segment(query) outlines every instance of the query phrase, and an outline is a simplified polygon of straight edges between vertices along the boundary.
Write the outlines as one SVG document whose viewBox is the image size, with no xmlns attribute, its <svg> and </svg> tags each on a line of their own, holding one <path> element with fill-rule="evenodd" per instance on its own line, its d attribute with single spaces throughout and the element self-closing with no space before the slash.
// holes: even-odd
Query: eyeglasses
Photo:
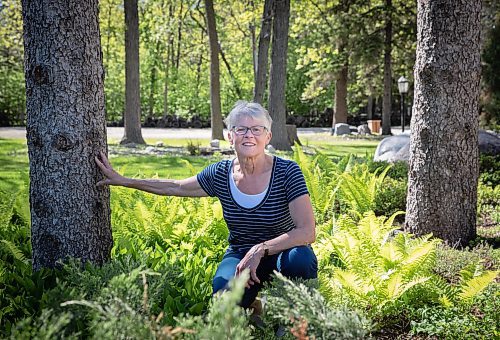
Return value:
<svg viewBox="0 0 500 340">
<path fill-rule="evenodd" d="M 254 136 L 260 136 L 264 131 L 268 130 L 266 127 L 262 126 L 254 126 L 250 127 L 242 126 L 236 126 L 231 129 L 238 135 L 244 135 L 246 134 L 248 130 L 250 130 Z"/>
</svg>

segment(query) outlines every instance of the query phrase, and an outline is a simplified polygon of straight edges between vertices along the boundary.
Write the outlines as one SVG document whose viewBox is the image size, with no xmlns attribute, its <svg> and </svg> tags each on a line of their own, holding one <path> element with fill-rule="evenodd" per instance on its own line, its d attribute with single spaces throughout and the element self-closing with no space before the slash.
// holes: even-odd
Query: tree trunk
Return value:
<svg viewBox="0 0 500 340">
<path fill-rule="evenodd" d="M 101 151 L 105 152 L 107 147 L 105 121 L 104 78 L 98 16 L 98 0 L 80 1 L 34 1 L 22 0 L 24 31 L 25 69 L 27 112 L 27 137 L 30 171 L 31 238 L 33 254 L 33 269 L 38 270 L 44 267 L 55 267 L 59 261 L 71 257 L 101 265 L 109 260 L 112 244 L 110 221 L 109 188 L 97 188 L 95 184 L 102 176 L 94 161 L 94 157 Z"/>
<path fill-rule="evenodd" d="M 139 144 L 145 144 L 141 131 L 140 83 L 139 66 L 139 40 L 138 17 L 138 9 L 137 0 L 124 0 L 125 14 L 125 54 L 126 82 L 125 105 L 125 111 L 124 120 L 125 132 L 120 144 L 134 143 Z"/>
<path fill-rule="evenodd" d="M 386 14 L 385 39 L 384 48 L 384 90 L 383 99 L 382 122 L 382 135 L 391 135 L 391 129 L 392 93 L 392 78 L 391 63 L 392 41 L 392 0 L 386 0 L 386 4 L 385 8 Z"/>
<path fill-rule="evenodd" d="M 336 83 L 335 88 L 335 106 L 332 127 L 335 127 L 335 124 L 340 123 L 347 123 L 348 110 L 347 109 L 347 95 L 348 73 L 348 62 L 346 61 L 344 65 L 340 70 L 337 75 Z M 339 49 L 339 53 L 344 53 L 344 48 Z"/>
<path fill-rule="evenodd" d="M 438 0 L 434 1 L 418 0 L 418 28 L 415 73 L 415 100 L 411 134 L 406 227 L 410 232 L 418 234 L 432 233 L 452 244 L 465 245 L 476 236 L 476 213 L 478 170 L 478 126 L 480 67 L 480 16 L 481 4 L 480 0 Z"/>
<path fill-rule="evenodd" d="M 254 86 L 253 101 L 262 104 L 264 97 L 264 93 L 266 89 L 267 78 L 268 62 L 269 57 L 268 53 L 271 36 L 271 30 L 273 14 L 273 0 L 266 0 L 264 6 L 262 18 L 262 23 L 259 38 L 257 60 L 255 66 Z"/>
<path fill-rule="evenodd" d="M 291 150 L 291 145 L 288 140 L 286 125 L 286 100 L 285 96 L 288 36 L 290 8 L 290 0 L 274 0 L 275 15 L 273 22 L 271 64 L 270 73 L 269 96 L 269 112 L 273 120 L 273 133 L 271 143 L 276 150 Z"/>
<path fill-rule="evenodd" d="M 208 31 L 210 48 L 210 95 L 211 99 L 210 103 L 211 111 L 211 132 L 212 130 L 211 138 L 224 140 L 223 131 L 223 124 L 221 110 L 220 87 L 220 79 L 218 38 L 216 27 L 215 16 L 212 0 L 205 0 L 206 9 L 207 27 Z"/>
<path fill-rule="evenodd" d="M 155 98 L 156 90 L 157 70 L 157 66 L 158 60 L 160 53 L 160 41 L 158 41 L 156 45 L 155 53 L 154 61 L 153 59 L 152 66 L 150 80 L 150 89 L 149 104 L 148 113 L 149 117 L 153 117 L 154 115 L 154 110 Z"/>
</svg>

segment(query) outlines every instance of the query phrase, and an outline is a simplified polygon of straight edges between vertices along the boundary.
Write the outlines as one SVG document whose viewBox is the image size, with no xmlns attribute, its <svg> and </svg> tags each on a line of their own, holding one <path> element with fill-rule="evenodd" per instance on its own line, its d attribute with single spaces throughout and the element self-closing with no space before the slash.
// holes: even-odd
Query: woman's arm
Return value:
<svg viewBox="0 0 500 340">
<path fill-rule="evenodd" d="M 236 275 L 239 275 L 246 268 L 250 268 L 250 277 L 249 284 L 251 285 L 255 282 L 260 282 L 256 275 L 256 270 L 267 249 L 267 255 L 274 255 L 292 247 L 311 244 L 315 241 L 315 222 L 313 210 L 309 195 L 302 195 L 290 202 L 289 205 L 290 212 L 295 225 L 295 228 L 288 232 L 272 239 L 256 245 L 251 248 L 240 262 L 236 268 Z"/>
<path fill-rule="evenodd" d="M 133 179 L 125 177 L 119 174 L 114 170 L 105 154 L 101 151 L 100 155 L 100 159 L 96 156 L 95 161 L 98 166 L 106 177 L 106 178 L 98 182 L 97 186 L 111 185 L 122 186 L 136 189 L 159 195 L 172 196 L 195 197 L 201 197 L 208 196 L 199 184 L 196 176 L 180 180 Z"/>
</svg>

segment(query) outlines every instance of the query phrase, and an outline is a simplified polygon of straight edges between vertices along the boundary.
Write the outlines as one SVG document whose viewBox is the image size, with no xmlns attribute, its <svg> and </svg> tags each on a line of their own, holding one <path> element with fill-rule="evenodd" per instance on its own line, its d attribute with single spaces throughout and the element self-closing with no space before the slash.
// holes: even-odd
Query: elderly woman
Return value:
<svg viewBox="0 0 500 340">
<path fill-rule="evenodd" d="M 237 154 L 233 160 L 224 160 L 210 165 L 196 176 L 181 180 L 146 180 L 125 178 L 114 171 L 104 154 L 96 162 L 106 177 L 96 185 L 118 185 L 137 189 L 160 195 L 197 197 L 210 196 L 219 198 L 229 231 L 229 246 L 216 272 L 213 282 L 213 290 L 214 294 L 227 288 L 230 279 L 248 269 L 250 277 L 240 306 L 247 308 L 253 303 L 264 282 L 268 281 L 275 270 L 290 278 L 301 278 L 308 279 L 317 277 L 317 260 L 310 245 L 315 239 L 315 223 L 312 207 L 302 172 L 296 163 L 265 153 L 265 149 L 271 139 L 271 128 L 272 120 L 268 112 L 259 104 L 239 101 L 225 120 L 228 130 L 228 139 Z"/>
</svg>

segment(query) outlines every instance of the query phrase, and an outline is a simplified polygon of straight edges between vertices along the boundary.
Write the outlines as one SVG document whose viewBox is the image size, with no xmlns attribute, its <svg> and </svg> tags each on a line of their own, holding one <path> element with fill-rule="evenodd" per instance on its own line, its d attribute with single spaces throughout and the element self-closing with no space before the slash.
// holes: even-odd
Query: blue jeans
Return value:
<svg viewBox="0 0 500 340">
<path fill-rule="evenodd" d="M 248 308 L 255 299 L 264 282 L 269 281 L 274 269 L 289 278 L 299 278 L 308 279 L 317 278 L 317 260 L 315 254 L 310 246 L 298 246 L 286 250 L 278 254 L 272 255 L 262 259 L 256 271 L 257 276 L 261 282 L 260 284 L 256 283 L 245 290 L 240 306 Z M 236 267 L 240 261 L 245 255 L 247 251 L 235 251 L 228 248 L 215 274 L 212 284 L 214 294 L 219 291 L 228 289 L 228 283 L 235 275 Z"/>
</svg>

